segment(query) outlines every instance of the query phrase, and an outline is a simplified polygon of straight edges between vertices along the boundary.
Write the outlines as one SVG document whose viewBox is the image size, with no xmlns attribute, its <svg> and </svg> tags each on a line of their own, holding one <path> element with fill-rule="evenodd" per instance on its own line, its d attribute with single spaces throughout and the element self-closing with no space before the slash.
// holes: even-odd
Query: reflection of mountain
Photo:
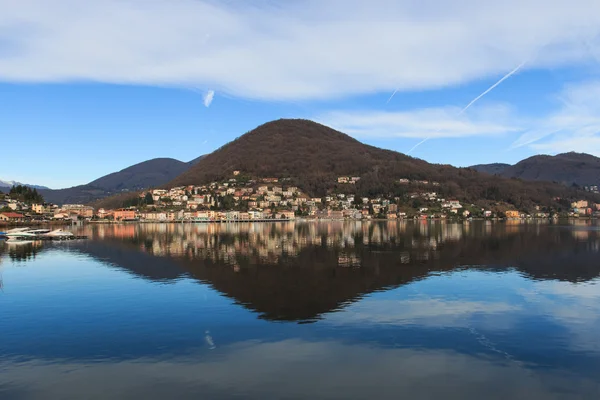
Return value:
<svg viewBox="0 0 600 400">
<path fill-rule="evenodd" d="M 490 224 L 416 224 L 393 223 L 263 224 L 199 225 L 120 225 L 91 227 L 86 233 L 97 239 L 78 243 L 77 250 L 117 266 L 146 279 L 168 281 L 188 276 L 206 283 L 237 302 L 271 320 L 312 320 L 370 293 L 399 286 L 427 277 L 432 273 L 450 271 L 466 265 L 485 270 L 499 270 L 513 268 L 534 279 L 555 279 L 575 282 L 593 279 L 600 275 L 597 257 L 600 235 L 594 230 L 574 230 L 546 225 L 527 225 L 515 226 L 500 224 L 492 228 Z"/>
</svg>

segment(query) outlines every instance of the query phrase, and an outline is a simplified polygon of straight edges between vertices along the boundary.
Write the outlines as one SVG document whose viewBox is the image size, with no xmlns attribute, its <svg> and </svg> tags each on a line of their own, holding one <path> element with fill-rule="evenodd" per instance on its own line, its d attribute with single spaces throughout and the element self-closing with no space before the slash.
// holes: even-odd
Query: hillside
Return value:
<svg viewBox="0 0 600 400">
<path fill-rule="evenodd" d="M 171 158 L 157 158 L 139 163 L 117 172 L 112 173 L 97 179 L 87 184 L 59 190 L 40 190 L 46 201 L 57 204 L 72 203 L 89 203 L 99 199 L 119 193 L 139 190 L 163 185 L 181 174 L 200 161 L 203 155 L 187 163 Z"/>
<path fill-rule="evenodd" d="M 347 135 L 311 121 L 282 119 L 264 124 L 233 141 L 205 157 L 185 173 L 168 184 L 174 186 L 206 182 L 230 177 L 235 169 L 249 175 L 265 177 L 292 177 L 300 181 L 307 191 L 316 193 L 321 192 L 339 175 L 368 175 L 375 180 L 388 176 L 402 176 L 408 172 L 408 177 L 423 178 L 433 171 L 430 163 L 395 152 L 377 148 L 363 144 Z"/>
<path fill-rule="evenodd" d="M 203 183 L 230 178 L 234 170 L 240 170 L 243 176 L 289 178 L 289 182 L 299 187 L 313 196 L 322 196 L 333 190 L 354 192 L 360 195 L 375 195 L 383 193 L 402 193 L 412 189 L 396 183 L 399 178 L 435 181 L 443 184 L 436 190 L 443 196 L 481 204 L 488 202 L 505 202 L 520 207 L 527 207 L 533 204 L 556 205 L 552 199 L 557 197 L 566 198 L 591 196 L 550 182 L 525 183 L 517 179 L 506 179 L 496 176 L 480 173 L 472 169 L 433 164 L 392 151 L 366 145 L 340 132 L 311 121 L 284 119 L 267 123 L 258 127 L 203 158 L 197 164 L 165 186 L 170 187 Z M 336 183 L 338 176 L 360 176 L 361 180 L 355 185 L 340 185 Z"/>
<path fill-rule="evenodd" d="M 534 156 L 521 161 L 515 165 L 505 168 L 500 175 L 506 177 L 516 177 L 524 180 L 547 181 L 557 182 L 569 186 L 575 184 L 580 186 L 589 185 L 600 185 L 600 158 L 588 154 L 571 152 L 555 155 L 557 156 L 540 155 Z"/>
<path fill-rule="evenodd" d="M 480 172 L 495 175 L 501 174 L 505 169 L 511 167 L 511 165 L 510 164 L 498 163 L 494 163 L 490 164 L 481 164 L 475 165 L 468 167 Z"/>
<path fill-rule="evenodd" d="M 100 187 L 110 191 L 137 190 L 161 185 L 166 183 L 185 172 L 190 166 L 189 164 L 172 158 L 157 158 L 136 164 L 117 172 L 104 176 L 89 183 L 90 186 Z"/>
</svg>

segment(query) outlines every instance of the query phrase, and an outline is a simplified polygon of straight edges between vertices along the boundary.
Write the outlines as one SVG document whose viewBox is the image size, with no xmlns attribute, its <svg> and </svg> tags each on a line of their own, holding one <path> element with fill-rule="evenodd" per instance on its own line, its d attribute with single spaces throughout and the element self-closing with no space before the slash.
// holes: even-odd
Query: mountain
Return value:
<svg viewBox="0 0 600 400">
<path fill-rule="evenodd" d="M 40 190 L 46 201 L 57 204 L 72 203 L 89 203 L 108 196 L 123 192 L 135 191 L 163 185 L 186 171 L 201 160 L 203 155 L 187 163 L 171 158 L 157 158 L 139 163 L 117 172 L 112 173 L 97 179 L 87 184 L 59 190 Z"/>
<path fill-rule="evenodd" d="M 401 194 L 414 189 L 397 183 L 400 178 L 434 181 L 442 183 L 436 190 L 441 196 L 479 204 L 502 202 L 525 208 L 534 204 L 556 205 L 552 199 L 561 198 L 584 197 L 588 195 L 549 182 L 525 183 L 518 179 L 505 179 L 498 176 L 479 173 L 473 169 L 434 164 L 396 152 L 366 145 L 340 132 L 311 121 L 283 119 L 264 124 L 238 138 L 203 158 L 195 165 L 164 187 L 169 187 L 204 183 L 231 178 L 235 169 L 241 171 L 241 176 L 289 178 L 289 184 L 294 184 L 312 196 L 322 196 L 333 189 L 352 191 L 358 195 L 372 196 L 389 193 Z M 337 185 L 337 176 L 360 176 L 360 181 L 355 185 Z"/>
<path fill-rule="evenodd" d="M 510 164 L 498 163 L 493 163 L 491 164 L 482 164 L 474 165 L 469 168 L 471 168 L 479 172 L 495 175 L 501 174 L 506 168 L 511 167 L 511 165 Z"/>
<path fill-rule="evenodd" d="M 558 182 L 567 185 L 577 184 L 581 186 L 586 185 L 600 185 L 600 158 L 588 154 L 582 153 L 569 152 L 554 156 L 542 155 L 534 156 L 526 159 L 504 170 L 501 175 L 507 177 L 516 177 L 524 180 L 551 181 Z"/>
<path fill-rule="evenodd" d="M 302 181 L 305 191 L 318 193 L 338 175 L 365 175 L 378 181 L 380 177 L 395 175 L 416 178 L 424 178 L 431 170 L 431 164 L 393 151 L 381 149 L 366 145 L 342 133 L 312 121 L 304 120 L 283 119 L 264 124 L 206 156 L 184 173 L 168 184 L 174 186 L 207 182 L 230 177 L 234 170 L 239 170 L 248 175 L 266 177 L 292 177 Z"/>
<path fill-rule="evenodd" d="M 538 155 L 527 158 L 514 165 L 500 164 L 495 164 L 479 165 L 471 167 L 481 172 L 486 172 L 509 178 L 518 178 L 524 180 L 557 182 L 569 186 L 575 184 L 580 186 L 589 185 L 600 185 L 600 158 L 588 154 L 582 153 L 569 152 L 560 154 L 554 156 L 544 155 Z M 495 166 L 504 166 L 503 168 Z"/>
<path fill-rule="evenodd" d="M 110 191 L 137 190 L 161 185 L 166 183 L 185 172 L 191 165 L 172 158 L 157 158 L 136 164 L 117 172 L 104 176 L 89 183 L 90 186 L 99 187 Z"/>
<path fill-rule="evenodd" d="M 30 184 L 22 183 L 15 181 L 8 181 L 0 180 L 0 189 L 4 189 L 5 188 L 9 189 L 14 186 L 20 185 L 29 187 L 33 189 L 48 189 L 47 187 L 43 186 Z"/>
</svg>

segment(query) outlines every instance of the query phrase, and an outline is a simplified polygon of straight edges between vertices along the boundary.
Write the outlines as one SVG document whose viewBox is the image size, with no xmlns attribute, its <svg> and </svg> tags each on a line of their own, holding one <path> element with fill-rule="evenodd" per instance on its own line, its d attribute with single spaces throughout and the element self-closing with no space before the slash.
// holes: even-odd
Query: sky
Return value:
<svg viewBox="0 0 600 400">
<path fill-rule="evenodd" d="M 187 161 L 212 151 L 261 124 L 279 118 L 308 118 L 339 130 L 369 144 L 406 153 L 432 162 L 463 166 L 495 162 L 515 163 L 532 155 L 578 151 L 600 156 L 600 2 L 596 0 L 507 0 L 500 2 L 473 0 L 294 0 L 278 2 L 271 0 L 0 0 L 0 179 L 59 188 L 82 184 L 148 159 L 165 156 Z"/>
</svg>

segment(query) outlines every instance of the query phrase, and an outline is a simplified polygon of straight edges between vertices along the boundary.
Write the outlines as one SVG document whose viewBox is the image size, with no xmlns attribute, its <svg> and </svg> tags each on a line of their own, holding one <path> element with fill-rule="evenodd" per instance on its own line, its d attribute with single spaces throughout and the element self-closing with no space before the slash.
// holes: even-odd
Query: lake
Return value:
<svg viewBox="0 0 600 400">
<path fill-rule="evenodd" d="M 600 227 L 593 222 L 554 224 L 546 222 L 519 223 L 480 221 L 459 223 L 398 221 L 390 222 L 312 222 L 280 223 L 87 225 L 73 230 L 90 238 L 84 241 L 11 244 L 0 242 L 0 272 L 3 286 L 0 295 L 0 399 L 243 399 L 600 399 Z"/>
</svg>

